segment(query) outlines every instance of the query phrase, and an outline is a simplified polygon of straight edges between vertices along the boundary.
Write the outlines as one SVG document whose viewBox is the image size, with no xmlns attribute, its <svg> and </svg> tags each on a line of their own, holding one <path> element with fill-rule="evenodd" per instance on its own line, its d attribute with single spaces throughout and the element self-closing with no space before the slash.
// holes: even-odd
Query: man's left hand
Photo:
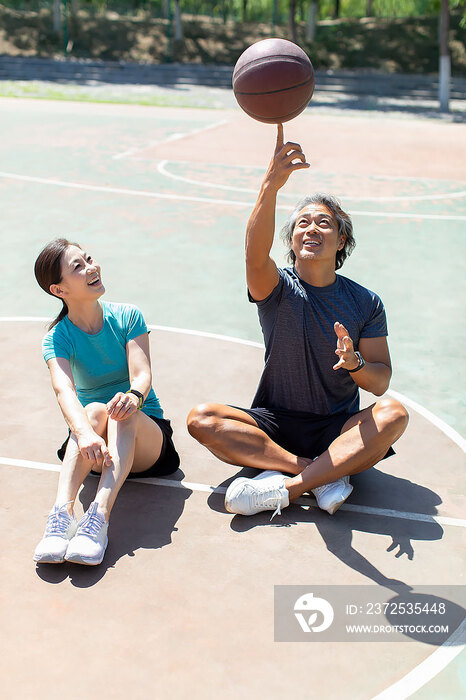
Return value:
<svg viewBox="0 0 466 700">
<path fill-rule="evenodd" d="M 353 342 L 349 335 L 348 331 L 341 323 L 337 322 L 334 325 L 334 329 L 337 336 L 337 348 L 334 353 L 339 357 L 339 361 L 333 367 L 334 371 L 341 368 L 349 370 L 353 370 L 357 368 L 359 364 L 358 358 L 355 354 L 354 349 Z"/>
</svg>

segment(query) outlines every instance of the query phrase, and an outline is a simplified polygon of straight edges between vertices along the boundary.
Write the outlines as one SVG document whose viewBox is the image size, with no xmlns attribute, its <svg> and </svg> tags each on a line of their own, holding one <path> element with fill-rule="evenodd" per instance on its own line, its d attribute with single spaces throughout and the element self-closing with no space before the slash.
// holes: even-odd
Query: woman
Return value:
<svg viewBox="0 0 466 700">
<path fill-rule="evenodd" d="M 171 439 L 172 431 L 169 421 L 163 418 L 163 411 L 151 385 L 152 378 L 147 327 L 140 311 L 131 305 L 99 301 L 105 291 L 101 278 L 101 267 L 79 245 L 63 239 L 57 239 L 48 244 L 37 258 L 35 265 L 36 279 L 44 291 L 60 299 L 64 305 L 60 314 L 51 324 L 43 342 L 43 355 L 50 371 L 52 384 L 70 433 L 58 454 L 63 461 L 55 503 L 48 517 L 45 533 L 34 554 L 35 562 L 60 563 L 66 560 L 81 564 L 96 565 L 102 562 L 107 544 L 108 520 L 118 492 L 127 477 L 150 477 L 174 473 L 179 465 L 179 458 Z M 75 518 L 73 507 L 79 489 L 90 470 L 100 475 L 95 498 L 79 523 Z"/>
</svg>

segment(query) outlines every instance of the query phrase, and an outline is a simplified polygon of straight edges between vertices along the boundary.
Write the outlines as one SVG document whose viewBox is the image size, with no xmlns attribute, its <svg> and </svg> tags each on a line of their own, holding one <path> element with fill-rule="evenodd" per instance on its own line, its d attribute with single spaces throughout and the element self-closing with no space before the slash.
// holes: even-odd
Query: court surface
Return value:
<svg viewBox="0 0 466 700">
<path fill-rule="evenodd" d="M 0 334 L 3 349 L 0 465 L 3 499 L 2 516 L 8 544 L 3 555 L 4 651 L 8 697 L 62 697 L 82 698 L 89 690 L 104 697 L 255 697 L 262 692 L 275 699 L 291 691 L 296 698 L 461 697 L 466 689 L 459 636 L 439 649 L 417 641 L 394 643 L 278 643 L 273 641 L 274 584 L 376 584 L 392 595 L 400 587 L 464 583 L 465 419 L 461 350 L 466 340 L 462 313 L 464 301 L 463 229 L 466 218 L 466 143 L 464 125 L 380 117 L 313 114 L 311 109 L 285 128 L 285 138 L 301 142 L 313 168 L 292 177 L 279 199 L 278 225 L 301 195 L 314 190 L 334 192 L 353 215 L 357 247 L 341 272 L 379 293 L 387 308 L 394 373 L 390 393 L 406 403 L 412 419 L 394 457 L 353 480 L 354 490 L 346 505 L 333 517 L 319 511 L 310 497 L 269 522 L 270 513 L 244 518 L 225 513 L 222 492 L 239 470 L 220 463 L 187 435 L 185 417 L 193 405 L 204 400 L 249 405 L 262 367 L 263 352 L 256 310 L 247 302 L 242 255 L 245 224 L 274 145 L 274 128 L 253 122 L 238 110 L 185 110 L 2 99 L 0 117 L 0 199 L 3 223 Z M 182 467 L 171 480 L 125 484 L 115 506 L 109 533 L 110 543 L 103 564 L 93 569 L 70 565 L 34 567 L 31 555 L 52 502 L 59 467 L 55 451 L 66 433 L 40 353 L 40 341 L 57 305 L 37 288 L 31 268 L 43 244 L 62 234 L 86 247 L 101 264 L 107 299 L 138 304 L 153 329 L 150 335 L 155 388 L 173 425 Z M 90 476 L 79 496 L 84 508 L 91 501 L 97 482 Z M 284 263 L 282 244 L 277 239 L 273 254 L 279 264 Z"/>
</svg>

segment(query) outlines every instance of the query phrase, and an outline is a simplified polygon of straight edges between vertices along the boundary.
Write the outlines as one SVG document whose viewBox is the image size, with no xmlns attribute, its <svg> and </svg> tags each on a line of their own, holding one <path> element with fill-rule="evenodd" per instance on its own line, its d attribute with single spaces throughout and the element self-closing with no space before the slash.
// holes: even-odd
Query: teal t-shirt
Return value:
<svg viewBox="0 0 466 700">
<path fill-rule="evenodd" d="M 129 373 L 126 352 L 126 344 L 131 340 L 147 332 L 147 327 L 141 312 L 136 306 L 103 301 L 103 327 L 97 334 L 88 334 L 77 327 L 66 316 L 46 334 L 43 340 L 43 357 L 46 362 L 53 357 L 66 358 L 70 363 L 78 398 L 83 406 L 93 402 L 108 403 L 117 392 L 126 392 L 130 387 Z M 142 409 L 144 413 L 163 419 L 163 412 L 152 386 Z"/>
</svg>

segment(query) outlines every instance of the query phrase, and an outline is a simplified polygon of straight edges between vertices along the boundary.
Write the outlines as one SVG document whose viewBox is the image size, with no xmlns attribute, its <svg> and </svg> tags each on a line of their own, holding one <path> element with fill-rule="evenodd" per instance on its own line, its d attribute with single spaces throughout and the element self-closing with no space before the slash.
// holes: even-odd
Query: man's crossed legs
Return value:
<svg viewBox="0 0 466 700">
<path fill-rule="evenodd" d="M 391 446 L 403 434 L 408 422 L 408 413 L 402 404 L 392 398 L 384 398 L 371 406 L 349 417 L 343 425 L 341 432 L 322 453 L 315 458 L 297 456 L 272 440 L 249 413 L 240 409 L 220 404 L 201 404 L 191 410 L 187 422 L 189 433 L 221 460 L 230 464 L 270 471 L 253 479 L 239 478 L 232 483 L 227 491 L 226 506 L 229 511 L 246 515 L 269 509 L 278 512 L 305 493 L 313 490 L 319 502 L 320 493 L 324 509 L 333 513 L 351 492 L 351 488 L 340 488 L 337 496 L 329 503 L 320 487 L 342 480 L 345 485 L 350 481 L 344 478 L 368 469 L 385 457 Z"/>
</svg>

